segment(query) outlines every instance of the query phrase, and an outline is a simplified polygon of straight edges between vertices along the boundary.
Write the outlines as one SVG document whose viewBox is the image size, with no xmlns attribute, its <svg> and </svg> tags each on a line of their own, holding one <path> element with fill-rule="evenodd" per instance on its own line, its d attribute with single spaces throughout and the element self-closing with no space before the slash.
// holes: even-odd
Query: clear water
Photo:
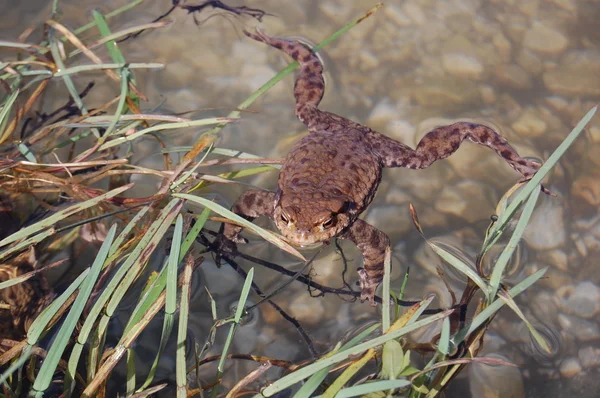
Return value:
<svg viewBox="0 0 600 398">
<path fill-rule="evenodd" d="M 600 2 L 587 0 L 447 0 L 388 1 L 381 10 L 322 51 L 326 65 L 327 91 L 321 108 L 344 115 L 414 146 L 419 137 L 443 118 L 449 120 L 466 118 L 495 123 L 522 155 L 545 159 L 576 123 L 600 98 L 600 34 L 595 21 L 600 14 Z M 542 267 L 549 266 L 548 277 L 517 300 L 533 324 L 552 342 L 553 353 L 543 353 L 533 344 L 523 323 L 508 308 L 503 310 L 489 329 L 483 354 L 501 356 L 518 365 L 518 369 L 473 365 L 452 387 L 447 396 L 499 397 L 590 396 L 595 396 L 600 358 L 598 253 L 600 249 L 600 223 L 596 208 L 600 202 L 600 120 L 595 116 L 586 134 L 580 137 L 545 185 L 560 196 L 540 198 L 539 207 L 506 280 L 511 284 Z M 476 252 L 489 219 L 501 194 L 519 178 L 489 150 L 465 144 L 456 154 L 424 171 L 386 170 L 379 194 L 364 218 L 391 236 L 394 247 L 394 288 L 398 288 L 406 265 L 412 266 L 407 297 L 418 298 L 435 291 L 440 306 L 450 305 L 450 297 L 434 271 L 436 266 L 444 268 L 451 287 L 460 295 L 465 282 L 429 252 L 408 218 L 407 203 L 415 204 L 426 234 L 471 259 Z M 198 16 L 199 24 L 183 11 L 175 11 L 168 28 L 151 32 L 121 46 L 129 61 L 166 63 L 165 70 L 135 72 L 138 83 L 149 99 L 143 109 L 166 113 L 191 112 L 191 116 L 225 115 L 289 61 L 276 51 L 244 38 L 240 27 L 254 25 L 256 21 L 208 13 Z M 288 77 L 252 106 L 239 122 L 225 128 L 220 146 L 268 157 L 282 157 L 303 127 L 293 114 L 292 77 Z M 293 284 L 274 300 L 305 327 L 320 353 L 379 316 L 377 311 L 365 304 L 346 302 L 337 297 L 311 298 L 303 285 Z M 273 1 L 247 2 L 277 16 L 265 18 L 262 27 L 272 35 L 300 36 L 316 43 L 377 3 L 374 1 L 327 0 Z M 296 330 L 266 305 L 237 334 L 232 353 L 251 353 L 289 360 L 308 359 L 307 351 Z M 211 261 L 204 262 L 195 292 L 198 305 L 190 321 L 190 333 L 203 343 L 210 321 L 202 286 L 207 285 L 218 301 L 220 315 L 230 312 L 242 282 L 230 268 L 217 269 Z M 37 26 L 49 16 L 50 2 L 0 2 L 0 40 L 14 40 L 27 26 Z M 125 1 L 60 1 L 60 21 L 72 29 L 89 21 L 92 7 L 108 13 Z M 114 31 L 149 21 L 167 10 L 171 3 L 145 1 L 143 5 L 109 22 Z M 312 271 L 317 281 L 334 287 L 342 287 L 340 255 L 327 247 Z M 255 238 L 243 251 L 295 269 L 294 262 Z M 233 361 L 225 385 L 229 386 L 255 367 L 249 363 Z M 256 281 L 265 292 L 282 281 L 272 272 L 258 267 Z M 147 142 L 139 143 L 141 164 L 161 164 L 155 148 Z M 342 245 L 349 260 L 348 278 L 353 282 L 360 257 L 352 246 Z M 117 96 L 118 86 L 107 84 L 92 92 L 90 102 Z M 244 189 L 227 187 L 214 191 L 221 202 L 230 205 Z M 170 135 L 168 145 L 191 145 L 190 133 Z M 265 188 L 274 188 L 276 174 L 247 181 Z M 174 363 L 163 363 L 163 378 L 173 377 Z M 143 335 L 137 351 L 145 358 L 144 342 L 157 341 Z M 81 87 L 98 75 L 89 74 L 76 80 Z M 430 339 L 436 331 L 428 331 L 417 337 Z M 492 391 L 482 389 L 484 384 L 495 386 Z M 51 98 L 44 106 L 53 109 Z"/>
</svg>

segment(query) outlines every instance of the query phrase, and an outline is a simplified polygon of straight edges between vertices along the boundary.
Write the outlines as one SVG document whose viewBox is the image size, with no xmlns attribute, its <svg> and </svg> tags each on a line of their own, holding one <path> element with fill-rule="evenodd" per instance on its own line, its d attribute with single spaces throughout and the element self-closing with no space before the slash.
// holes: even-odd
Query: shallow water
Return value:
<svg viewBox="0 0 600 398">
<path fill-rule="evenodd" d="M 522 155 L 545 159 L 577 122 L 600 98 L 600 31 L 594 22 L 600 14 L 599 1 L 551 0 L 442 0 L 388 1 L 381 10 L 324 49 L 327 91 L 321 106 L 414 146 L 427 129 L 438 124 L 465 118 L 494 123 Z M 520 368 L 473 366 L 451 388 L 447 396 L 495 397 L 594 396 L 600 364 L 600 282 L 597 255 L 600 250 L 600 219 L 597 210 L 600 200 L 600 120 L 597 115 L 544 185 L 560 196 L 542 197 L 506 281 L 509 285 L 548 265 L 547 277 L 516 300 L 530 320 L 552 343 L 551 355 L 534 346 L 524 325 L 509 309 L 503 309 L 488 332 L 483 354 L 500 355 Z M 430 253 L 409 219 L 407 204 L 414 203 L 426 234 L 472 259 L 476 252 L 498 199 L 519 177 L 488 149 L 466 144 L 456 154 L 422 171 L 387 169 L 377 197 L 364 217 L 391 237 L 394 250 L 393 288 L 399 288 L 407 264 L 411 266 L 407 297 L 417 299 L 432 291 L 439 295 L 438 306 L 450 306 L 450 296 L 436 274 L 436 264 L 445 269 L 450 286 L 460 295 L 465 281 Z M 191 112 L 194 118 L 226 114 L 289 62 L 279 52 L 244 37 L 239 28 L 256 24 L 254 20 L 217 16 L 195 24 L 191 16 L 176 10 L 169 28 L 145 34 L 120 46 L 129 61 L 160 61 L 168 66 L 162 71 L 135 72 L 141 89 L 149 98 L 143 109 L 166 113 Z M 304 127 L 293 115 L 292 77 L 285 78 L 243 114 L 241 121 L 224 128 L 219 146 L 271 157 L 282 157 Z M 293 284 L 274 300 L 301 323 L 322 353 L 344 336 L 379 317 L 378 311 L 364 304 L 346 302 L 337 297 L 311 298 L 303 285 Z M 265 18 L 262 27 L 271 35 L 301 36 L 316 43 L 377 3 L 373 1 L 305 1 L 247 2 L 277 16 Z M 232 352 L 260 354 L 280 359 L 299 360 L 309 356 L 296 330 L 267 306 L 238 331 Z M 237 297 L 242 281 L 228 268 L 217 269 L 211 261 L 204 262 L 193 302 L 205 301 L 202 285 L 206 284 L 219 302 L 219 315 L 227 314 Z M 49 2 L 28 1 L 0 4 L 0 39 L 12 40 L 30 25 L 36 25 L 48 17 Z M 127 2 L 60 1 L 61 21 L 72 29 L 88 22 L 91 7 L 107 12 Z M 314 278 L 327 286 L 341 287 L 342 260 L 332 248 L 327 248 L 315 264 Z M 114 30 L 146 22 L 166 11 L 171 2 L 149 2 L 109 22 Z M 255 239 L 241 250 L 297 270 L 294 261 Z M 211 318 L 205 306 L 199 304 L 190 321 L 190 331 L 202 343 Z M 139 162 L 156 165 L 161 161 L 156 148 L 147 142 L 139 144 Z M 265 292 L 281 281 L 273 272 L 258 267 L 256 280 Z M 246 375 L 255 365 L 232 361 L 226 385 Z M 349 261 L 348 279 L 355 281 L 354 268 L 360 265 L 360 256 L 352 245 L 342 244 Z M 215 189 L 221 203 L 231 205 L 244 187 Z M 108 84 L 92 92 L 90 102 L 114 97 L 119 87 Z M 274 188 L 276 175 L 271 173 L 247 182 L 266 188 Z M 169 145 L 191 145 L 191 133 L 171 135 Z M 163 377 L 170 377 L 174 364 L 164 363 Z M 484 389 L 484 383 L 496 386 L 494 391 Z M 422 338 L 433 337 L 431 329 Z"/>
</svg>

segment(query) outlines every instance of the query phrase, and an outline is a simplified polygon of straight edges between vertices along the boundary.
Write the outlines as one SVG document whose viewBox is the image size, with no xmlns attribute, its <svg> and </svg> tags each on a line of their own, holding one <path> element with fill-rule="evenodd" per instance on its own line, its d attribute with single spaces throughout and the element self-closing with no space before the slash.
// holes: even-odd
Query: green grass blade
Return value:
<svg viewBox="0 0 600 398">
<path fill-rule="evenodd" d="M 121 116 L 125 110 L 126 99 L 129 91 L 129 77 L 130 75 L 129 68 L 121 68 L 120 75 L 121 88 L 119 100 L 115 114 L 113 120 L 100 139 L 99 142 L 102 143 L 111 135 L 118 123 Z"/>
<path fill-rule="evenodd" d="M 313 396 L 313 392 L 318 388 L 325 379 L 330 371 L 333 367 L 333 365 L 331 365 L 314 373 L 301 387 L 296 393 L 293 398 L 309 398 Z M 374 324 L 369 327 L 360 333 L 345 344 L 341 346 L 340 350 L 335 350 L 327 354 L 325 357 L 331 356 L 337 352 L 351 348 L 363 340 L 380 327 L 380 324 Z"/>
<path fill-rule="evenodd" d="M 385 333 L 389 329 L 390 325 L 390 296 L 391 254 L 391 250 L 389 246 L 386 249 L 384 263 L 383 291 L 382 294 L 382 332 Z"/>
<path fill-rule="evenodd" d="M 148 229 L 143 237 L 121 266 L 116 271 L 113 277 L 108 283 L 92 307 L 82 327 L 77 340 L 77 344 L 85 344 L 93 329 L 96 333 L 98 344 L 103 338 L 103 332 L 111 316 L 104 316 L 101 320 L 101 325 L 94 329 L 97 319 L 105 310 L 105 306 L 120 285 L 124 277 L 128 274 L 136 274 L 131 270 L 137 261 L 145 261 L 152 252 L 150 249 L 151 241 L 155 234 L 162 236 L 170 224 L 171 220 L 175 218 L 176 214 L 173 214 L 173 210 L 177 205 L 176 201 L 172 201 L 161 210 L 158 216 Z M 93 360 L 87 360 L 91 367 L 98 362 Z M 92 348 L 89 355 L 95 355 L 98 354 Z M 93 369 L 88 373 L 93 374 Z"/>
<path fill-rule="evenodd" d="M 0 253 L 0 261 L 12 255 L 13 254 L 32 246 L 34 246 L 46 238 L 53 235 L 55 232 L 55 228 L 52 227 L 40 233 L 22 241 L 15 245 L 5 250 Z M 9 280 L 5 282 L 0 283 L 0 290 L 13 284 L 7 284 L 19 278 L 15 278 Z"/>
<path fill-rule="evenodd" d="M 444 318 L 442 324 L 442 328 L 439 341 L 438 342 L 438 351 L 444 356 L 449 354 L 450 334 L 450 323 L 448 318 Z"/>
<path fill-rule="evenodd" d="M 370 348 L 373 348 L 383 344 L 387 341 L 398 338 L 406 334 L 440 320 L 449 315 L 452 311 L 448 310 L 417 321 L 411 324 L 363 343 L 359 344 L 352 348 L 348 349 L 324 359 L 318 361 L 283 377 L 267 387 L 261 392 L 264 396 L 268 397 L 301 381 L 307 378 L 316 372 L 329 366 L 337 363 L 355 355 L 359 355 Z"/>
<path fill-rule="evenodd" d="M 364 396 L 364 395 L 380 391 L 384 391 L 402 388 L 409 386 L 411 382 L 407 380 L 387 380 L 383 381 L 379 381 L 366 383 L 341 390 L 336 396 L 336 398 L 348 398 L 358 396 Z"/>
<path fill-rule="evenodd" d="M 79 109 L 82 115 L 87 115 L 88 112 L 69 74 L 67 74 L 62 76 L 66 88 L 78 109 Z M 50 49 L 53 59 L 56 64 L 58 71 L 64 71 L 67 69 L 62 59 L 58 46 L 58 42 L 55 36 L 56 31 L 50 27 L 48 34 L 50 45 Z M 90 129 L 97 139 L 100 138 L 100 133 L 96 128 Z M 59 73 L 57 72 L 55 76 Z"/>
<path fill-rule="evenodd" d="M 110 229 L 95 259 L 87 276 L 81 286 L 81 288 L 67 316 L 49 350 L 36 377 L 33 387 L 36 396 L 42 396 L 44 391 L 48 388 L 60 359 L 69 342 L 74 330 L 94 287 L 103 265 L 108 255 L 109 248 L 113 241 L 116 231 L 116 223 Z M 74 375 L 69 375 L 73 379 Z"/>
<path fill-rule="evenodd" d="M 105 200 L 116 196 L 132 187 L 134 184 L 128 184 L 110 191 L 91 199 L 81 202 L 59 211 L 48 217 L 40 221 L 22 229 L 15 233 L 0 241 L 0 247 L 30 236 L 31 234 L 39 232 L 48 227 L 50 227 L 66 218 L 86 209 L 92 207 Z"/>
<path fill-rule="evenodd" d="M 46 308 L 42 312 L 34 321 L 28 330 L 27 337 L 28 344 L 33 346 L 38 342 L 46 327 L 54 316 L 74 292 L 76 291 L 87 276 L 89 272 L 89 268 L 81 273 L 67 288 L 67 289 Z"/>
<path fill-rule="evenodd" d="M 575 127 L 557 148 L 549 157 L 528 183 L 518 192 L 507 207 L 505 212 L 499 216 L 499 219 L 490 234 L 490 240 L 485 247 L 485 251 L 495 242 L 517 210 L 525 201 L 533 190 L 538 189 L 542 180 L 554 166 L 581 133 L 586 126 L 597 111 L 597 106 L 595 106 L 581 119 Z"/>
<path fill-rule="evenodd" d="M 176 373 L 177 395 L 178 398 L 187 398 L 187 366 L 185 354 L 186 352 L 186 347 L 189 307 L 191 280 L 193 268 L 193 258 L 192 261 L 187 262 L 183 272 L 183 279 L 180 303 L 180 309 L 177 340 L 176 361 Z"/>
<path fill-rule="evenodd" d="M 54 77 L 61 77 L 66 78 L 71 75 L 83 72 L 98 71 L 100 70 L 113 69 L 163 69 L 165 65 L 161 63 L 103 63 L 99 64 L 92 64 L 80 65 L 68 68 L 63 69 L 53 74 Z"/>
<path fill-rule="evenodd" d="M 231 326 L 222 350 L 220 359 L 217 368 L 217 373 L 216 380 L 220 380 L 222 376 L 229 349 L 233 340 L 233 337 L 242 317 L 245 313 L 246 302 L 252 285 L 254 274 L 254 268 L 251 268 L 248 273 L 241 291 L 233 321 L 234 321 Z M 212 388 L 211 397 L 217 397 L 218 388 L 218 384 Z"/>
<path fill-rule="evenodd" d="M 111 31 L 104 17 L 101 13 L 96 10 L 92 10 L 92 14 L 100 35 L 104 38 L 111 35 Z M 122 54 L 117 44 L 113 39 L 105 43 L 111 57 L 115 63 L 125 63 L 125 59 Z"/>
<path fill-rule="evenodd" d="M 375 352 L 373 349 L 369 349 L 362 357 L 354 362 L 340 374 L 323 394 L 323 398 L 332 398 L 336 397 L 345 384 L 349 382 L 352 377 L 357 373 L 375 356 Z"/>
<path fill-rule="evenodd" d="M 165 348 L 172 331 L 174 323 L 174 317 L 177 307 L 177 268 L 180 261 L 180 252 L 183 229 L 183 216 L 179 214 L 176 220 L 170 253 L 168 258 L 166 280 L 166 293 L 165 316 L 163 322 L 163 327 L 161 336 L 154 362 L 146 379 L 139 391 L 146 389 L 152 383 L 161 356 Z"/>
<path fill-rule="evenodd" d="M 462 342 L 469 335 L 491 318 L 497 311 L 501 309 L 506 302 L 500 299 L 496 299 L 495 301 L 483 310 L 474 318 L 470 324 L 459 331 L 452 339 L 455 347 Z M 546 267 L 539 270 L 526 278 L 508 291 L 508 294 L 513 298 L 531 286 L 531 285 L 544 276 L 548 268 Z"/>
<path fill-rule="evenodd" d="M 189 250 L 195 241 L 204 226 L 210 215 L 211 211 L 206 207 L 198 217 L 196 221 L 186 237 L 182 243 L 181 247 L 180 262 L 185 255 Z"/>
<path fill-rule="evenodd" d="M 503 291 L 500 291 L 499 294 L 500 298 L 519 316 L 526 325 L 530 332 L 532 336 L 536 341 L 537 343 L 546 353 L 551 354 L 552 350 L 548 344 L 545 338 L 535 329 L 527 319 L 515 302 L 512 297 L 511 297 Z"/>
<path fill-rule="evenodd" d="M 11 109 L 20 92 L 18 89 L 12 92 L 12 93 L 2 105 L 2 109 L 0 109 L 0 145 L 9 137 L 5 135 L 8 131 L 5 128 L 8 122 Z"/>
<path fill-rule="evenodd" d="M 129 348 L 128 347 L 126 355 L 126 396 L 129 397 L 133 395 L 135 391 L 136 381 L 135 358 L 135 353 L 133 349 Z"/>
<path fill-rule="evenodd" d="M 125 227 L 120 233 L 114 241 L 114 242 L 109 253 L 109 261 L 115 260 L 113 258 L 113 256 L 123 244 L 129 235 L 135 227 L 139 227 L 141 219 L 146 215 L 151 208 L 152 207 L 148 205 L 143 207 L 128 223 Z"/>
<path fill-rule="evenodd" d="M 475 270 L 455 256 L 448 251 L 444 249 L 440 246 L 434 243 L 428 242 L 428 243 L 435 253 L 439 256 L 445 261 L 457 270 L 471 279 L 486 295 L 489 290 L 488 286 L 484 280 L 479 276 Z"/>
<path fill-rule="evenodd" d="M 232 118 L 214 117 L 216 118 L 208 118 L 199 120 L 195 120 L 187 122 L 165 123 L 146 128 L 124 137 L 120 137 L 107 142 L 100 146 L 99 151 L 103 150 L 129 142 L 141 137 L 146 134 L 153 132 L 167 130 L 172 130 L 186 128 L 201 127 L 216 124 L 226 124 L 236 120 Z"/>
<path fill-rule="evenodd" d="M 492 274 L 490 280 L 490 288 L 488 298 L 488 302 L 492 302 L 497 292 L 506 267 L 516 248 L 527 226 L 536 204 L 541 190 L 534 190 L 529 197 L 513 233 L 508 243 L 494 264 Z"/>
<path fill-rule="evenodd" d="M 307 261 L 298 251 L 270 232 L 264 229 L 259 227 L 238 215 L 223 207 L 205 198 L 188 194 L 178 194 L 173 194 L 173 197 L 184 199 L 198 204 L 211 210 L 216 213 L 221 215 L 253 231 L 271 243 L 283 250 L 295 256 L 305 262 Z"/>
</svg>

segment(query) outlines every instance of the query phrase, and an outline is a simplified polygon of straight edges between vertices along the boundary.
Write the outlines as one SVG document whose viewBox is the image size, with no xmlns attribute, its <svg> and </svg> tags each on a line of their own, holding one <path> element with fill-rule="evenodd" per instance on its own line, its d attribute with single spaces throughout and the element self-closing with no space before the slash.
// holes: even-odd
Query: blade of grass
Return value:
<svg viewBox="0 0 600 398">
<path fill-rule="evenodd" d="M 457 270 L 465 275 L 470 279 L 486 294 L 489 292 L 488 284 L 479 276 L 475 270 L 445 249 L 438 245 L 429 241 L 426 241 L 429 245 L 437 255 Z"/>
<path fill-rule="evenodd" d="M 390 325 L 390 285 L 391 263 L 391 250 L 389 246 L 385 250 L 384 269 L 383 285 L 382 300 L 382 332 L 384 333 L 389 329 Z"/>
<path fill-rule="evenodd" d="M 378 381 L 366 383 L 341 390 L 336 396 L 336 398 L 348 398 L 358 396 L 363 396 L 374 392 L 392 390 L 402 388 L 409 386 L 411 382 L 407 380 L 386 380 L 384 381 Z"/>
<path fill-rule="evenodd" d="M 527 226 L 536 204 L 541 190 L 534 190 L 529 197 L 513 233 L 508 243 L 494 264 L 492 274 L 490 280 L 490 290 L 487 298 L 489 303 L 493 301 L 497 292 L 506 267 L 516 248 Z"/>
<path fill-rule="evenodd" d="M 140 388 L 138 392 L 147 388 L 152 383 L 161 356 L 165 348 L 172 331 L 174 323 L 174 318 L 177 307 L 177 271 L 180 260 L 180 253 L 183 230 L 183 218 L 180 213 L 177 217 L 170 251 L 167 266 L 165 315 L 163 321 L 163 327 L 160 340 L 154 362 L 151 367 L 146 380 Z"/>
<path fill-rule="evenodd" d="M 88 112 L 69 74 L 62 76 L 66 88 L 78 109 L 79 109 L 82 115 L 88 114 Z M 67 69 L 62 59 L 58 46 L 57 40 L 55 37 L 55 31 L 51 26 L 48 30 L 48 36 L 50 44 L 50 48 L 53 59 L 56 64 L 58 72 Z M 90 129 L 97 139 L 100 138 L 100 134 L 98 130 L 94 128 Z"/>
<path fill-rule="evenodd" d="M 289 387 L 307 378 L 316 372 L 331 365 L 335 364 L 348 358 L 354 355 L 358 355 L 369 349 L 381 345 L 387 341 L 398 338 L 406 334 L 444 318 L 453 311 L 447 310 L 420 320 L 389 333 L 358 345 L 352 348 L 348 349 L 300 369 L 283 377 L 267 387 L 262 391 L 262 395 L 268 397 Z"/>
<path fill-rule="evenodd" d="M 58 71 L 53 74 L 54 77 L 62 77 L 64 78 L 71 75 L 79 73 L 99 70 L 118 69 L 147 69 L 164 68 L 165 65 L 161 63 L 99 63 L 101 64 L 80 65 L 68 68 L 62 69 Z"/>
<path fill-rule="evenodd" d="M 105 37 L 112 35 L 110 29 L 103 15 L 97 10 L 92 10 L 92 15 L 95 23 L 102 38 L 107 38 Z M 106 44 L 109 54 L 113 61 L 117 63 L 125 63 L 125 59 L 122 54 L 117 44 L 114 40 L 109 40 Z"/>
<path fill-rule="evenodd" d="M 549 354 L 552 354 L 552 350 L 548 344 L 545 338 L 534 328 L 517 305 L 511 296 L 510 296 L 504 291 L 500 291 L 499 294 L 500 298 L 517 314 L 526 325 L 530 332 L 532 336 L 540 347 Z"/>
<path fill-rule="evenodd" d="M 4 382 L 9 377 L 17 370 L 21 368 L 29 358 L 33 346 L 37 344 L 48 325 L 54 316 L 70 297 L 77 290 L 88 274 L 89 268 L 81 273 L 65 290 L 62 294 L 58 297 L 45 309 L 38 315 L 29 328 L 27 335 L 27 343 L 19 359 L 11 364 L 0 376 L 0 384 Z"/>
<path fill-rule="evenodd" d="M 181 261 L 185 255 L 189 250 L 207 221 L 211 212 L 209 208 L 205 208 L 196 220 L 196 221 L 186 237 L 182 243 L 180 258 Z"/>
<path fill-rule="evenodd" d="M 97 319 L 101 314 L 106 311 L 105 306 L 121 285 L 123 280 L 126 275 L 135 274 L 132 270 L 137 261 L 145 261 L 153 252 L 151 245 L 152 240 L 157 233 L 161 237 L 169 226 L 171 222 L 175 217 L 174 208 L 178 206 L 177 201 L 171 201 L 161 211 L 157 217 L 152 223 L 131 253 L 123 263 L 116 271 L 92 307 L 82 327 L 76 343 L 84 346 L 93 329 L 95 336 L 94 343 L 90 347 L 90 356 L 95 356 L 99 353 L 100 347 L 94 344 L 101 344 L 104 335 L 103 333 L 110 317 L 105 315 L 101 318 L 102 324 L 95 327 Z M 94 374 L 96 361 L 89 359 L 88 363 L 90 367 L 88 371 L 90 375 Z M 77 366 L 78 358 L 73 358 L 74 354 L 70 360 L 73 366 Z"/>
<path fill-rule="evenodd" d="M 314 373 L 301 387 L 296 393 L 293 398 L 309 398 L 313 396 L 313 392 L 318 388 L 325 379 L 330 371 L 333 367 L 333 365 L 331 365 Z M 342 346 L 325 355 L 323 358 L 328 357 L 342 350 L 348 349 L 354 346 L 363 340 L 377 329 L 379 328 L 380 324 L 374 324 L 369 327 Z"/>
<path fill-rule="evenodd" d="M 464 339 L 487 321 L 499 310 L 500 310 L 505 303 L 505 301 L 497 298 L 495 301 L 483 310 L 474 318 L 470 324 L 459 331 L 455 335 L 451 340 L 455 346 L 458 346 Z M 526 278 L 508 291 L 508 293 L 511 297 L 515 297 L 529 287 L 538 280 L 544 276 L 548 268 L 546 267 L 539 270 Z"/>
<path fill-rule="evenodd" d="M 115 189 L 93 198 L 76 204 L 62 210 L 58 211 L 52 215 L 40 221 L 22 229 L 6 238 L 0 242 L 0 247 L 30 236 L 31 234 L 39 232 L 48 227 L 50 227 L 68 217 L 96 205 L 105 200 L 116 196 L 132 187 L 135 184 L 128 184 Z"/>
<path fill-rule="evenodd" d="M 323 398 L 333 398 L 337 396 L 347 382 L 369 362 L 375 355 L 375 350 L 369 348 L 366 353 L 362 357 L 356 361 L 342 372 L 334 382 L 328 388 L 323 395 Z"/>
<path fill-rule="evenodd" d="M 0 145 L 8 138 L 8 134 L 11 130 L 5 129 L 7 123 L 8 123 L 10 112 L 20 92 L 18 89 L 13 91 L 11 95 L 7 98 L 5 102 L 4 102 L 0 111 Z"/>
<path fill-rule="evenodd" d="M 48 237 L 53 235 L 55 232 L 55 228 L 52 227 L 45 230 L 34 236 L 24 240 L 13 246 L 5 250 L 0 253 L 0 261 L 7 257 L 24 249 L 35 245 L 43 240 Z M 5 282 L 0 283 L 0 290 L 11 285 L 4 285 L 4 284 L 16 279 L 12 279 Z"/>
<path fill-rule="evenodd" d="M 444 356 L 449 355 L 450 335 L 450 323 L 448 318 L 444 318 L 442 324 L 442 328 L 439 341 L 438 342 L 438 351 Z"/>
<path fill-rule="evenodd" d="M 187 398 L 187 366 L 185 354 L 186 350 L 187 331 L 188 323 L 189 308 L 191 280 L 194 262 L 194 258 L 190 255 L 183 272 L 183 279 L 180 303 L 180 310 L 177 339 L 176 360 L 176 373 L 177 395 L 178 398 Z"/>
<path fill-rule="evenodd" d="M 89 397 L 97 393 L 100 386 L 104 383 L 111 373 L 114 368 L 134 342 L 142 331 L 146 328 L 149 323 L 160 310 L 163 306 L 165 302 L 166 292 L 162 293 L 158 300 L 156 300 L 145 314 L 138 324 L 134 325 L 129 332 L 123 335 L 120 341 L 114 349 L 112 354 L 105 360 L 95 376 L 86 387 L 81 396 L 84 397 Z"/>
<path fill-rule="evenodd" d="M 109 248 L 113 241 L 116 231 L 116 223 L 110 229 L 93 263 L 87 276 L 81 286 L 79 293 L 49 350 L 46 357 L 43 362 L 34 382 L 31 395 L 41 397 L 52 381 L 54 373 L 63 353 L 67 346 L 79 319 L 84 309 L 85 305 L 91 294 L 102 267 L 108 255 Z M 74 373 L 69 376 L 74 379 Z"/>
<path fill-rule="evenodd" d="M 208 118 L 199 120 L 195 120 L 187 122 L 167 123 L 157 125 L 143 129 L 127 136 L 114 139 L 100 146 L 99 151 L 104 150 L 114 146 L 120 145 L 127 142 L 132 141 L 146 134 L 157 131 L 179 129 L 205 126 L 215 124 L 226 124 L 238 119 L 230 118 L 217 117 L 215 118 Z"/>
<path fill-rule="evenodd" d="M 516 194 L 512 201 L 507 207 L 504 213 L 500 214 L 498 220 L 489 235 L 490 239 L 484 246 L 484 252 L 495 243 L 510 220 L 518 209 L 525 201 L 529 196 L 533 190 L 538 189 L 542 180 L 554 166 L 581 133 L 586 126 L 597 111 L 597 106 L 595 106 L 582 118 L 563 141 L 549 157 L 528 183 Z"/>
<path fill-rule="evenodd" d="M 252 285 L 254 273 L 254 268 L 251 268 L 248 273 L 241 291 L 232 325 L 230 327 L 228 335 L 224 344 L 219 362 L 217 366 L 217 373 L 216 377 L 217 383 L 212 389 L 211 394 L 211 398 L 216 398 L 219 384 L 224 371 L 225 362 L 236 330 L 240 323 L 241 318 L 245 315 L 245 308 L 247 299 Z"/>
<path fill-rule="evenodd" d="M 135 391 L 136 381 L 135 358 L 135 354 L 134 349 L 128 348 L 126 354 L 126 396 L 132 396 Z"/>
<path fill-rule="evenodd" d="M 207 199 L 201 197 L 188 194 L 183 194 L 177 193 L 172 196 L 183 199 L 184 199 L 198 204 L 213 211 L 214 212 L 235 222 L 255 232 L 269 242 L 300 259 L 304 262 L 307 261 L 298 251 L 270 232 L 264 229 L 259 227 L 229 210 Z"/>
</svg>

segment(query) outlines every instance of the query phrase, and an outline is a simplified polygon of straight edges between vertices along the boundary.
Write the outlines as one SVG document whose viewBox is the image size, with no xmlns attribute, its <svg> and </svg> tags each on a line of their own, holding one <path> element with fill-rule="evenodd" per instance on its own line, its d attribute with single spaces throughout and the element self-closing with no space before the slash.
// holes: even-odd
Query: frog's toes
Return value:
<svg viewBox="0 0 600 398">
<path fill-rule="evenodd" d="M 359 275 L 359 279 L 358 283 L 361 290 L 361 298 L 360 296 L 361 303 L 368 299 L 371 306 L 375 306 L 377 305 L 374 298 L 376 289 L 379 283 L 374 281 L 368 277 L 366 270 L 363 268 L 358 268 L 357 271 Z"/>
</svg>

